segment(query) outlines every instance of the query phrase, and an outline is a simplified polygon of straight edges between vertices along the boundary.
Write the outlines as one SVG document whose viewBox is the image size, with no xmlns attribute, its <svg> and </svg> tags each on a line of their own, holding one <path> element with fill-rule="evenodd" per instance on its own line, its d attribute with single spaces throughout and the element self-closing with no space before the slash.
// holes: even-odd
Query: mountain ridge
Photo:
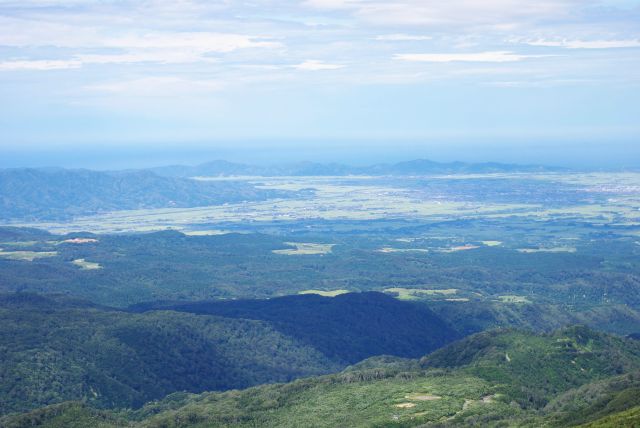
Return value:
<svg viewBox="0 0 640 428">
<path fill-rule="evenodd" d="M 246 183 L 238 182 L 206 182 L 177 177 L 164 177 L 147 170 L 135 170 L 104 172 L 82 169 L 43 168 L 19 168 L 15 169 L 0 169 L 0 220 L 37 220 L 68 219 L 79 216 L 119 210 L 176 207 L 182 208 L 213 205 L 250 200 L 264 200 L 270 198 L 288 196 L 290 192 L 260 189 Z"/>
<path fill-rule="evenodd" d="M 510 164 L 494 162 L 470 163 L 458 161 L 450 162 L 438 162 L 425 159 L 416 159 L 395 163 L 383 163 L 366 166 L 351 166 L 339 163 L 322 163 L 305 161 L 290 163 L 267 165 L 254 165 L 230 162 L 222 160 L 215 160 L 192 166 L 182 165 L 173 165 L 150 168 L 150 170 L 160 175 L 172 177 L 221 176 L 331 176 L 354 175 L 413 175 L 436 174 L 477 173 L 523 172 L 567 172 L 568 168 L 539 165 L 528 165 Z"/>
</svg>

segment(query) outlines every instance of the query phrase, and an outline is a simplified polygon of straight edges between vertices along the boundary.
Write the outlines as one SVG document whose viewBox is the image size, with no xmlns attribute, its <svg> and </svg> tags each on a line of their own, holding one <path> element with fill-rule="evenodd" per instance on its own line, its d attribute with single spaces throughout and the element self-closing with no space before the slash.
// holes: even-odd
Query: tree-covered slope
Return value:
<svg viewBox="0 0 640 428">
<path fill-rule="evenodd" d="M 534 335 L 510 330 L 503 331 L 495 330 L 474 335 L 439 350 L 423 358 L 420 363 L 426 368 L 460 369 L 494 383 L 509 385 L 506 390 L 522 405 L 537 408 L 547 404 L 549 397 L 591 381 L 632 371 L 640 367 L 640 343 L 630 339 L 619 338 L 578 326 L 560 330 L 551 334 Z"/>
<path fill-rule="evenodd" d="M 372 356 L 386 354 L 407 357 L 418 357 L 436 349 L 460 337 L 458 333 L 424 305 L 401 301 L 383 293 L 367 292 L 363 293 L 349 293 L 333 297 L 324 297 L 316 295 L 306 295 L 288 296 L 270 299 L 198 302 L 161 305 L 138 305 L 133 308 L 140 311 L 150 309 L 168 309 L 185 312 L 267 321 L 277 330 L 317 349 L 330 358 L 344 363 L 354 363 Z"/>
<path fill-rule="evenodd" d="M 88 305 L 65 298 L 49 298 L 28 294 L 0 295 L 0 413 L 20 411 L 66 400 L 82 400 L 99 407 L 125 407 L 138 406 L 176 391 L 222 390 L 278 381 L 288 381 L 297 377 L 335 371 L 340 367 L 314 349 L 276 331 L 265 322 L 166 312 L 134 314 Z"/>
<path fill-rule="evenodd" d="M 247 200 L 262 200 L 271 197 L 284 196 L 285 192 L 261 190 L 245 183 L 235 182 L 215 183 L 178 178 L 162 177 L 148 171 L 101 172 L 86 170 L 69 170 L 57 168 L 45 169 L 25 169 L 0 169 L 0 220 L 36 220 L 67 219 L 76 216 L 119 210 L 150 208 L 181 207 L 195 207 Z"/>
<path fill-rule="evenodd" d="M 136 411 L 116 413 L 103 413 L 70 402 L 63 408 L 48 408 L 2 420 L 8 428 L 30 426 L 29 421 L 38 419 L 44 427 L 58 427 L 72 415 L 92 423 L 108 426 L 157 427 L 320 427 L 503 426 L 568 426 L 581 422 L 562 420 L 563 409 L 525 401 L 520 390 L 528 388 L 532 378 L 545 379 L 550 373 L 547 367 L 553 368 L 558 376 L 552 377 L 553 388 L 544 389 L 546 402 L 571 395 L 588 396 L 587 390 L 596 388 L 609 377 L 611 384 L 635 382 L 631 374 L 640 368 L 637 342 L 599 334 L 583 328 L 570 328 L 546 335 L 509 331 L 498 331 L 469 338 L 441 350 L 422 361 L 376 357 L 336 374 L 297 380 L 287 384 L 263 385 L 240 391 L 198 394 L 174 394 L 161 401 L 151 403 Z M 578 346 L 580 375 L 575 374 L 572 362 L 567 363 L 565 352 L 557 348 L 558 343 L 561 348 L 570 349 L 567 345 Z M 621 405 L 622 397 L 614 409 L 624 411 L 636 405 L 632 399 Z M 513 355 L 513 369 L 504 370 L 505 354 Z M 630 371 L 625 379 L 613 376 L 618 369 Z M 490 375 L 501 370 L 508 374 L 497 380 Z M 542 355 L 546 355 L 546 367 L 534 362 Z M 602 356 L 606 352 L 609 364 L 603 365 Z M 527 357 L 531 363 L 528 367 L 522 363 Z"/>
<path fill-rule="evenodd" d="M 68 400 L 84 400 L 98 407 L 134 407 L 176 391 L 227 390 L 334 371 L 371 356 L 386 354 L 415 357 L 431 351 L 457 338 L 457 334 L 425 306 L 400 301 L 379 293 L 366 293 L 330 298 L 315 296 L 296 296 L 267 300 L 213 302 L 172 308 L 183 312 L 168 311 L 173 307 L 164 306 L 142 313 L 132 313 L 100 306 L 67 297 L 20 294 L 0 295 L 0 354 L 3 364 L 0 370 L 0 412 L 18 411 Z"/>
<path fill-rule="evenodd" d="M 622 375 L 612 377 L 599 381 L 593 382 L 566 392 L 555 398 L 544 408 L 545 412 L 552 414 L 551 420 L 558 425 L 573 425 L 590 423 L 624 411 L 635 406 L 640 406 L 640 372 L 636 371 Z"/>
</svg>

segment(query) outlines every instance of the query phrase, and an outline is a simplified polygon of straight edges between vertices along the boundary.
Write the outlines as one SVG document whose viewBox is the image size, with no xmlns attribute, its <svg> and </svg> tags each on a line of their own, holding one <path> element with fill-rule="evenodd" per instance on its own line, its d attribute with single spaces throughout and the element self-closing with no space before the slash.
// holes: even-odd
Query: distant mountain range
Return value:
<svg viewBox="0 0 640 428">
<path fill-rule="evenodd" d="M 522 172 L 556 172 L 567 171 L 566 168 L 530 165 L 505 164 L 492 162 L 482 163 L 449 162 L 444 163 L 421 159 L 391 164 L 380 164 L 359 167 L 336 163 L 326 163 L 304 162 L 263 166 L 235 163 L 219 160 L 209 162 L 194 166 L 177 165 L 154 168 L 150 170 L 162 176 L 177 177 L 214 176 L 331 176 L 354 175 L 416 175 L 439 174 L 478 173 Z"/>
<path fill-rule="evenodd" d="M 249 184 L 241 182 L 205 182 L 176 177 L 162 177 L 150 171 L 132 171 L 102 172 L 86 170 L 73 170 L 58 168 L 41 168 L 35 169 L 21 168 L 0 170 L 0 220 L 39 220 L 68 219 L 78 216 L 118 210 L 153 208 L 206 206 L 248 200 L 262 200 L 275 197 L 285 197 L 289 192 L 258 189 Z"/>
<path fill-rule="evenodd" d="M 295 196 L 297 192 L 260 189 L 248 183 L 237 181 L 214 182 L 192 180 L 188 178 L 200 176 L 341 176 L 354 175 L 415 176 L 437 174 L 454 174 L 520 172 L 557 172 L 565 169 L 533 165 L 518 165 L 494 163 L 465 163 L 461 162 L 441 163 L 425 160 L 415 160 L 393 164 L 381 164 L 365 167 L 357 167 L 334 163 L 322 163 L 304 162 L 267 166 L 248 165 L 223 161 L 214 161 L 195 166 L 168 166 L 149 169 L 104 172 L 81 169 L 46 168 L 21 168 L 0 170 L 0 221 L 20 220 L 24 221 L 65 220 L 78 216 L 121 210 L 176 207 L 181 208 L 207 206 L 233 202 L 262 200 Z"/>
</svg>

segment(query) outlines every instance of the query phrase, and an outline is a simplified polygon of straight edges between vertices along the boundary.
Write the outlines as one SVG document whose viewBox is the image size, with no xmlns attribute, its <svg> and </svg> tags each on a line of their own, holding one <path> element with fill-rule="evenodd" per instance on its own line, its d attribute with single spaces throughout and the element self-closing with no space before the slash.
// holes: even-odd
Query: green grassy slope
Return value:
<svg viewBox="0 0 640 428">
<path fill-rule="evenodd" d="M 514 398 L 521 406 L 538 408 L 547 404 L 548 397 L 590 381 L 631 371 L 640 364 L 640 342 L 619 338 L 590 330 L 584 327 L 573 327 L 550 334 L 534 336 L 516 331 L 492 331 L 478 334 L 462 340 L 421 359 L 421 363 L 424 367 L 459 368 L 494 383 L 506 385 L 504 391 Z"/>
<path fill-rule="evenodd" d="M 581 426 L 581 428 L 636 428 L 640 426 L 640 406 L 637 406 L 625 411 L 610 415 L 602 418 L 590 423 Z"/>
</svg>

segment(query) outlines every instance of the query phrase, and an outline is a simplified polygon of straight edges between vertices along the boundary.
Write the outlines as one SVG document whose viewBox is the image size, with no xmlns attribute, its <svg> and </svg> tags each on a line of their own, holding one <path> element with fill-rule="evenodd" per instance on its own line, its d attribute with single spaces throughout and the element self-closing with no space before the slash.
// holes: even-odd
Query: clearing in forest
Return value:
<svg viewBox="0 0 640 428">
<path fill-rule="evenodd" d="M 517 249 L 518 252 L 523 253 L 536 253 L 540 252 L 557 253 L 565 252 L 570 253 L 576 253 L 576 247 L 551 247 L 549 248 L 527 248 Z"/>
<path fill-rule="evenodd" d="M 84 270 L 93 270 L 102 269 L 102 266 L 98 263 L 86 261 L 85 259 L 77 259 L 72 261 L 72 265 L 73 264 L 79 267 Z"/>
<path fill-rule="evenodd" d="M 480 248 L 479 246 L 468 244 L 460 246 L 456 246 L 448 248 L 439 249 L 438 252 L 449 253 L 461 251 L 466 251 Z"/>
<path fill-rule="evenodd" d="M 376 251 L 383 253 L 407 252 L 423 252 L 425 253 L 430 251 L 428 249 L 416 248 L 401 248 L 383 247 Z"/>
<path fill-rule="evenodd" d="M 321 255 L 331 253 L 333 248 L 334 244 L 305 243 L 293 242 L 285 242 L 284 244 L 289 246 L 296 247 L 293 249 L 289 249 L 273 250 L 273 253 L 277 254 L 286 255 Z"/>
<path fill-rule="evenodd" d="M 12 260 L 32 261 L 39 258 L 43 258 L 56 256 L 58 252 L 46 252 L 24 251 L 11 251 L 7 252 L 0 250 L 0 257 Z"/>
<path fill-rule="evenodd" d="M 395 297 L 401 300 L 415 300 L 431 296 L 431 297 L 440 296 L 447 296 L 454 295 L 459 291 L 456 289 L 429 289 L 407 288 L 394 287 L 392 288 L 388 288 L 383 290 L 383 292 L 395 295 Z"/>
<path fill-rule="evenodd" d="M 334 290 L 330 291 L 318 290 L 311 289 L 309 290 L 300 291 L 298 294 L 304 295 L 305 294 L 314 294 L 326 297 L 334 297 L 343 294 L 347 293 L 350 291 L 343 289 Z"/>
<path fill-rule="evenodd" d="M 520 304 L 531 303 L 531 301 L 524 296 L 514 295 L 502 295 L 498 297 L 502 303 L 513 303 Z"/>
</svg>

